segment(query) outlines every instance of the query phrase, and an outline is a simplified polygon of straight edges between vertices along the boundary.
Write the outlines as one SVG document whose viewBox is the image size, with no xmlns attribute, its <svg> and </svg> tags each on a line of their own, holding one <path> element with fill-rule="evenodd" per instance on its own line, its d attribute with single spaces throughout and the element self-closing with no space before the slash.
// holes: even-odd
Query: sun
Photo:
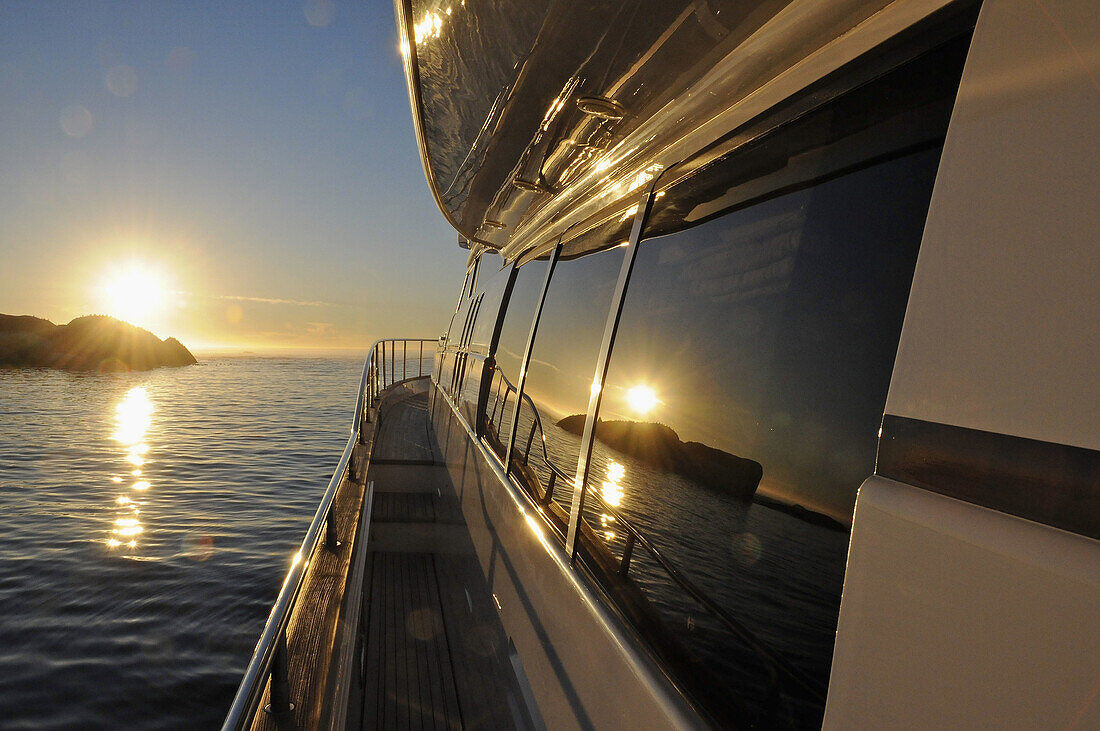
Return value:
<svg viewBox="0 0 1100 731">
<path fill-rule="evenodd" d="M 642 384 L 637 384 L 626 391 L 626 400 L 631 409 L 641 415 L 647 414 L 655 408 L 660 402 L 654 389 L 648 385 Z"/>
<path fill-rule="evenodd" d="M 158 272 L 144 265 L 138 264 L 128 264 L 108 272 L 101 283 L 99 294 L 106 314 L 135 325 L 148 328 L 163 311 L 166 299 L 166 290 L 163 278 Z"/>
</svg>

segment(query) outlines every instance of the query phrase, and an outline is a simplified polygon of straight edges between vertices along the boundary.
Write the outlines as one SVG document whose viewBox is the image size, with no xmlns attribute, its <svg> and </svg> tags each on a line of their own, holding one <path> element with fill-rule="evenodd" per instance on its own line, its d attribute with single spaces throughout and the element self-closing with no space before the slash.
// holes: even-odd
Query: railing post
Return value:
<svg viewBox="0 0 1100 731">
<path fill-rule="evenodd" d="M 332 552 L 336 552 L 341 544 L 338 538 L 336 527 L 335 525 L 334 510 L 330 507 L 326 520 L 326 531 L 325 544 L 326 548 Z"/>
<path fill-rule="evenodd" d="M 407 380 L 407 340 L 403 340 L 403 380 Z"/>
<path fill-rule="evenodd" d="M 288 658 L 286 632 L 284 628 L 279 634 L 275 649 L 270 677 L 270 703 L 264 708 L 265 712 L 277 716 L 289 713 L 294 710 L 295 706 L 289 698 Z"/>
<path fill-rule="evenodd" d="M 543 497 L 542 504 L 547 505 L 552 501 L 557 476 L 557 472 L 552 469 L 550 475 L 548 486 Z"/>
<path fill-rule="evenodd" d="M 624 549 L 619 571 L 620 575 L 626 576 L 628 572 L 633 551 L 635 544 L 635 534 L 629 530 L 627 532 L 627 540 Z"/>
<path fill-rule="evenodd" d="M 418 372 L 418 378 L 423 376 L 422 370 L 423 364 L 423 340 L 420 340 L 419 343 Z"/>
<path fill-rule="evenodd" d="M 500 406 L 499 417 L 497 421 L 497 430 L 499 435 L 503 425 L 503 418 L 505 414 L 508 399 L 512 392 L 511 390 L 506 388 L 503 396 L 500 402 Z M 510 436 L 509 434 L 509 440 L 511 441 Z"/>
<path fill-rule="evenodd" d="M 526 466 L 529 462 L 529 456 L 537 423 L 533 421 L 528 439 L 526 445 L 523 463 Z M 519 402 L 517 402 L 517 408 L 520 406 Z"/>
</svg>

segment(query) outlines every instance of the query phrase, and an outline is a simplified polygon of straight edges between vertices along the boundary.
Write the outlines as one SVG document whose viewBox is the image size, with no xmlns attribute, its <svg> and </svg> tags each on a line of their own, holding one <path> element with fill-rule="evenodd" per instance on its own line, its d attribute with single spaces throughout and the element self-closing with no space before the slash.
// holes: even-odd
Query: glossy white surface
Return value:
<svg viewBox="0 0 1100 731">
<path fill-rule="evenodd" d="M 857 503 L 824 726 L 833 728 L 1100 728 L 1100 542 L 875 477 L 863 484 Z"/>
<path fill-rule="evenodd" d="M 1095 0 L 1037 3 L 1026 0 L 987 0 L 982 8 L 945 145 L 916 271 L 887 405 L 886 413 L 1093 449 L 1100 449 L 1100 306 L 1100 15 Z"/>
</svg>

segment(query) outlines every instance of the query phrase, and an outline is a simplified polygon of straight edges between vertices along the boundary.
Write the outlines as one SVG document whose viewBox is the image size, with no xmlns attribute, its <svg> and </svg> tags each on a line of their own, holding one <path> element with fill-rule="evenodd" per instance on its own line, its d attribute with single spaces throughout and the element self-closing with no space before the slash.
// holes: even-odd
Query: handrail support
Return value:
<svg viewBox="0 0 1100 731">
<path fill-rule="evenodd" d="M 290 713 L 295 709 L 295 704 L 290 699 L 288 656 L 286 632 L 285 628 L 279 634 L 273 658 L 270 676 L 270 703 L 264 708 L 265 712 L 275 716 L 279 716 Z"/>
<path fill-rule="evenodd" d="M 334 516 L 335 511 L 330 510 L 326 519 L 326 526 L 325 547 L 331 552 L 336 552 L 341 545 L 341 543 L 338 539 Z"/>
</svg>

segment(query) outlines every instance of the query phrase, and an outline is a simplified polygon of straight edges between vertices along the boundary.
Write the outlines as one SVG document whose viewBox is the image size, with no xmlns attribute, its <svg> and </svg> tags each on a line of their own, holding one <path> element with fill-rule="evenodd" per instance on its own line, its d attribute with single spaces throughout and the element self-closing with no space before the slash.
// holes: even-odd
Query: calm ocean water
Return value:
<svg viewBox="0 0 1100 731">
<path fill-rule="evenodd" d="M 39 370 L 0 370 L 0 728 L 208 728 L 220 725 L 286 571 L 347 440 L 362 360 L 242 357 L 209 359 L 191 367 L 130 374 L 92 375 Z"/>
</svg>

